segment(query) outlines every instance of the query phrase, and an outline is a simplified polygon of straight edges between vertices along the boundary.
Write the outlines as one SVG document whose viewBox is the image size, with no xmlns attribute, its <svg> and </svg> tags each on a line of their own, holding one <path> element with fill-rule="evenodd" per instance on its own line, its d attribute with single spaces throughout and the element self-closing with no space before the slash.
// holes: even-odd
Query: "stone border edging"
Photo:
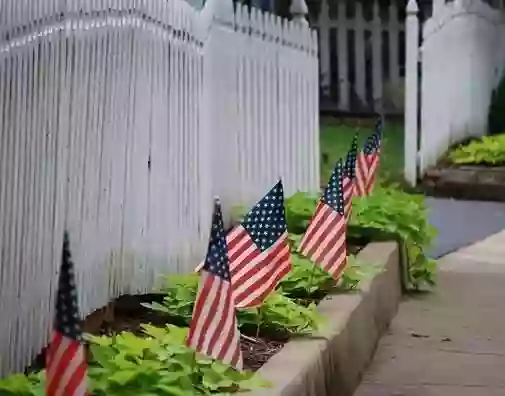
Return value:
<svg viewBox="0 0 505 396">
<path fill-rule="evenodd" d="M 400 254 L 398 244 L 394 242 L 369 243 L 357 256 L 361 262 L 383 264 L 383 271 L 362 284 L 359 292 L 328 296 L 319 303 L 318 310 L 327 320 L 325 327 L 313 337 L 296 338 L 288 342 L 280 352 L 272 357 L 257 373 L 260 377 L 273 383 L 273 388 L 252 391 L 241 395 L 254 396 L 351 396 L 358 385 L 362 375 L 372 358 L 379 340 L 396 314 L 401 297 Z"/>
</svg>

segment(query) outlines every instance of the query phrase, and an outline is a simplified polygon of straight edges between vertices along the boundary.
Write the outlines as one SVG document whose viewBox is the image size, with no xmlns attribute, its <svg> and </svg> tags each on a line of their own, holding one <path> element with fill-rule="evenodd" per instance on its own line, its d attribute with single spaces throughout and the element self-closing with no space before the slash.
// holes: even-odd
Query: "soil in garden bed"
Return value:
<svg viewBox="0 0 505 396">
<path fill-rule="evenodd" d="M 96 334 L 104 334 L 110 336 L 125 331 L 131 332 L 139 336 L 143 336 L 141 325 L 147 323 L 161 327 L 167 324 L 177 325 L 183 327 L 185 323 L 179 322 L 174 318 L 151 310 L 146 308 L 141 305 L 142 302 L 150 302 L 158 300 L 161 301 L 160 295 L 150 295 L 148 296 L 128 296 L 127 301 L 119 299 L 115 310 L 113 322 L 104 324 Z M 244 363 L 244 369 L 254 371 L 258 370 L 269 359 L 281 349 L 288 340 L 288 337 L 284 334 L 275 333 L 271 334 L 262 332 L 257 336 L 255 328 L 244 329 L 244 333 L 241 339 L 241 347 Z"/>
</svg>

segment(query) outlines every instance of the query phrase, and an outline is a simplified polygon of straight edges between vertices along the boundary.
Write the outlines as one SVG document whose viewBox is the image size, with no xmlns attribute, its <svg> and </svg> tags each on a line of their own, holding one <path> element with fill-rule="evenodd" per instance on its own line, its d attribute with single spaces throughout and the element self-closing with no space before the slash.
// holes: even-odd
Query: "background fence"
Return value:
<svg viewBox="0 0 505 396">
<path fill-rule="evenodd" d="M 68 228 L 77 272 L 80 304 L 83 316 L 122 293 L 140 293 L 151 289 L 158 273 L 191 271 L 204 255 L 210 223 L 213 195 L 221 196 L 227 215 L 234 204 L 251 204 L 282 176 L 287 194 L 319 188 L 318 149 L 318 69 L 316 35 L 305 26 L 239 6 L 234 13 L 232 0 L 210 0 L 199 13 L 183 1 L 148 0 L 52 0 L 35 2 L 27 0 L 0 0 L 0 10 L 0 290 L 0 375 L 24 368 L 46 343 L 50 331 L 63 231 Z"/>
<path fill-rule="evenodd" d="M 448 2 L 444 0 L 434 0 L 432 16 L 424 24 L 420 43 L 416 0 L 410 0 L 409 5 L 409 15 L 407 19 L 407 35 L 406 122 L 406 148 L 405 152 L 406 178 L 414 185 L 418 175 L 424 173 L 428 167 L 433 166 L 451 145 L 471 136 L 481 136 L 487 133 L 487 120 L 492 91 L 498 85 L 505 66 L 505 15 L 499 2 L 492 2 L 494 7 L 480 0 L 456 0 Z"/>
<path fill-rule="evenodd" d="M 389 113 L 403 113 L 403 83 L 405 59 L 405 42 L 404 9 L 403 2 L 391 1 L 387 4 L 383 1 L 367 1 L 321 0 L 317 20 L 314 21 L 319 31 L 320 43 L 320 66 L 322 95 L 325 107 L 342 111 L 379 112 L 383 110 Z"/>
</svg>

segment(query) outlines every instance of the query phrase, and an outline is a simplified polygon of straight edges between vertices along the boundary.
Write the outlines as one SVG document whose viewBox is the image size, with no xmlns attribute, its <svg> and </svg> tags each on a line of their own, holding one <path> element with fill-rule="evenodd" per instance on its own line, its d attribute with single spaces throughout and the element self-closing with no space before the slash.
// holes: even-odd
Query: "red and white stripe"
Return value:
<svg viewBox="0 0 505 396">
<path fill-rule="evenodd" d="M 319 265 L 337 281 L 344 270 L 347 261 L 346 250 L 346 224 L 345 217 L 323 202 L 319 201 L 316 211 L 300 244 L 299 251 L 304 255 Z"/>
<path fill-rule="evenodd" d="M 363 196 L 367 195 L 367 188 L 369 177 L 369 161 L 368 156 L 361 152 L 357 154 L 356 165 L 355 190 L 356 196 Z"/>
<path fill-rule="evenodd" d="M 227 242 L 232 284 L 235 302 L 236 307 L 241 308 L 253 307 L 261 304 L 268 295 L 275 289 L 282 278 L 290 272 L 292 267 L 291 265 L 290 252 L 287 231 L 269 248 L 262 252 L 260 248 L 256 245 L 244 227 L 240 225 L 232 230 L 227 236 Z"/>
<path fill-rule="evenodd" d="M 237 327 L 236 314 L 230 282 L 229 282 L 202 269 L 201 274 L 199 290 L 196 300 L 186 345 L 206 355 L 224 362 L 240 370 L 242 369 L 242 356 L 240 346 L 240 334 Z"/>
<path fill-rule="evenodd" d="M 342 184 L 344 204 L 344 209 L 345 217 L 347 222 L 349 221 L 352 209 L 352 199 L 355 193 L 355 189 L 354 182 L 347 176 L 343 178 Z"/>
<path fill-rule="evenodd" d="M 46 396 L 84 396 L 88 394 L 87 385 L 87 361 L 85 351 L 83 344 L 77 341 L 62 335 L 59 331 L 54 331 L 52 339 L 46 353 Z"/>
<path fill-rule="evenodd" d="M 378 151 L 368 156 L 368 173 L 366 189 L 367 194 L 371 194 L 373 192 L 376 182 L 377 176 L 377 172 L 379 167 L 380 161 L 380 152 Z"/>
</svg>

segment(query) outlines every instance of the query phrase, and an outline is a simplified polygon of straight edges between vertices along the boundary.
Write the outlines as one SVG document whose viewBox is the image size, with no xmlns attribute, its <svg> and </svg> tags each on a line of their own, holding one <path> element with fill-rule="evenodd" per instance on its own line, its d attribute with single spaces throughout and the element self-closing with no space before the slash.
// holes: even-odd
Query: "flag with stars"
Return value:
<svg viewBox="0 0 505 396">
<path fill-rule="evenodd" d="M 322 195 L 317 205 L 316 210 L 302 239 L 299 248 L 299 252 L 320 266 L 336 280 L 338 280 L 344 269 L 347 261 L 346 250 L 346 222 L 344 212 L 344 203 L 342 183 L 343 181 L 343 167 L 341 159 L 337 164 L 333 172 L 329 182 Z"/>
<path fill-rule="evenodd" d="M 352 141 L 350 150 L 347 155 L 346 161 L 343 173 L 343 187 L 344 207 L 345 217 L 348 222 L 351 214 L 352 206 L 352 199 L 355 193 L 356 160 L 357 156 L 357 147 L 358 133 L 356 133 Z"/>
<path fill-rule="evenodd" d="M 373 190 L 376 180 L 376 176 L 380 160 L 380 150 L 382 127 L 382 118 L 380 118 L 376 124 L 374 133 L 367 138 L 363 151 L 358 154 L 356 166 L 356 195 L 361 196 L 369 195 Z"/>
<path fill-rule="evenodd" d="M 87 395 L 87 361 L 84 346 L 81 341 L 82 332 L 78 309 L 74 270 L 70 252 L 68 232 L 64 232 L 64 236 L 56 304 L 56 314 L 52 338 L 46 353 L 46 396 L 82 396 Z"/>
<path fill-rule="evenodd" d="M 197 351 L 215 359 L 220 360 L 238 369 L 242 369 L 242 358 L 240 346 L 240 334 L 237 327 L 236 312 L 233 300 L 233 296 L 227 246 L 225 238 L 224 228 L 220 204 L 216 199 L 211 231 L 207 254 L 200 272 L 200 283 L 191 321 L 186 345 L 193 348 Z"/>
<path fill-rule="evenodd" d="M 380 158 L 381 138 L 383 130 L 383 121 L 382 117 L 377 120 L 374 133 L 372 134 L 370 138 L 373 149 L 372 155 L 369 158 L 368 170 L 367 191 L 367 195 L 372 193 L 376 183 L 378 168 L 379 170 Z"/>
<path fill-rule="evenodd" d="M 282 182 L 280 181 L 250 210 L 241 223 L 230 232 L 227 237 L 229 252 L 232 281 L 236 307 L 241 308 L 259 306 L 263 301 L 276 287 L 282 278 L 291 271 L 291 260 L 284 206 L 284 195 Z"/>
</svg>

